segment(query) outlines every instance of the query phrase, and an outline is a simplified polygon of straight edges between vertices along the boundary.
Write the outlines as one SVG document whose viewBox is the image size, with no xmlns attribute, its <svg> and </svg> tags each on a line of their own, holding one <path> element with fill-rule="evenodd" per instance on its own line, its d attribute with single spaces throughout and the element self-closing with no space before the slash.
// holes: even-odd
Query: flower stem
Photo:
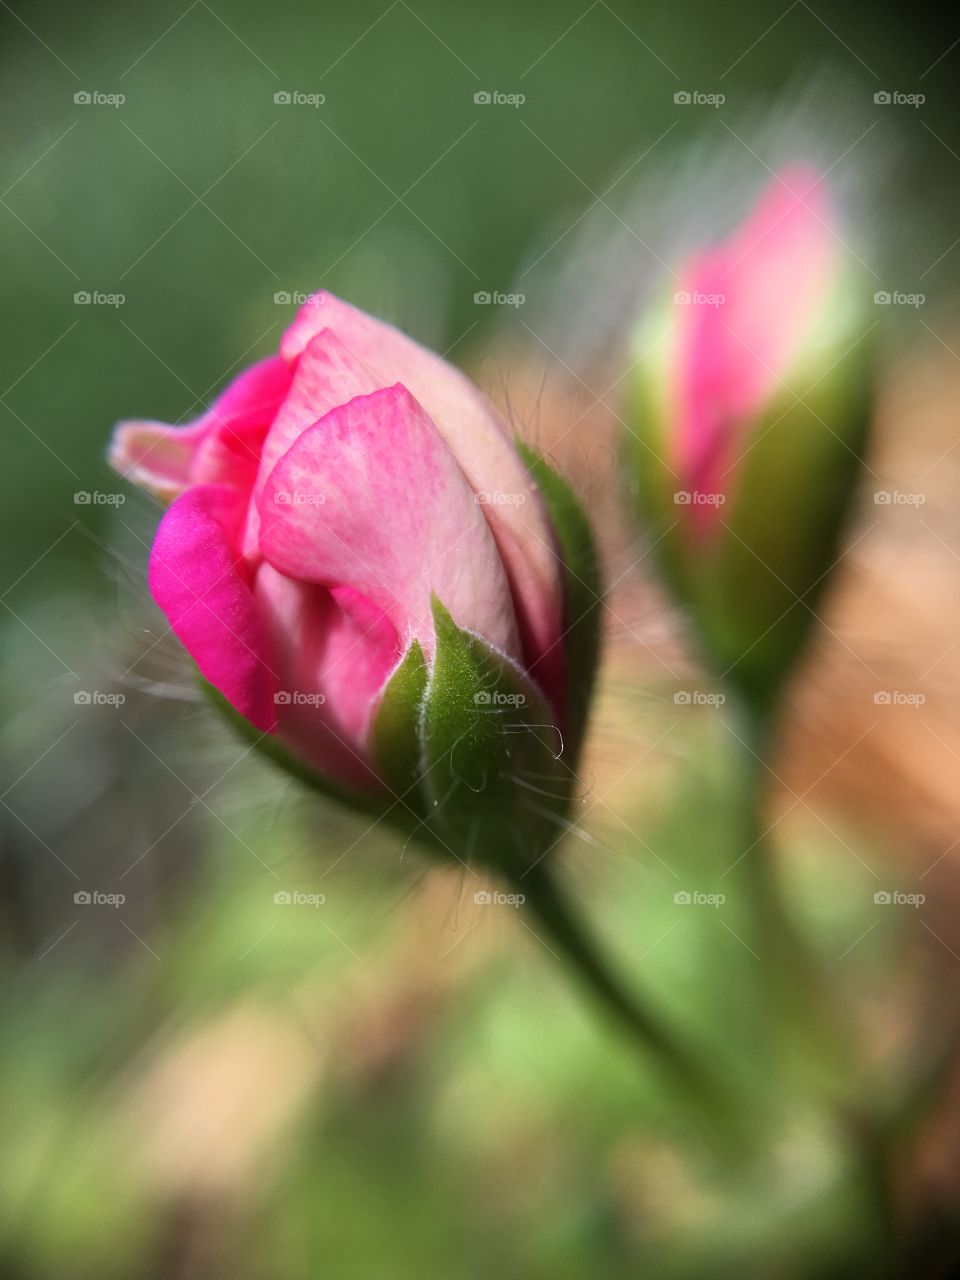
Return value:
<svg viewBox="0 0 960 1280">
<path fill-rule="evenodd" d="M 692 1052 L 657 1015 L 628 989 L 607 963 L 596 943 L 551 871 L 540 865 L 516 880 L 516 886 L 525 895 L 527 911 L 532 912 L 586 988 L 601 1002 L 640 1047 L 655 1058 L 672 1083 L 679 1084 L 690 1102 L 734 1122 L 735 1104 L 713 1077 L 704 1071 Z"/>
<path fill-rule="evenodd" d="M 763 966 L 760 977 L 765 998 L 763 1014 L 769 1033 L 791 1030 L 823 1062 L 848 1065 L 851 1059 L 850 1046 L 816 957 L 786 905 L 778 878 L 777 857 L 765 820 L 764 800 L 773 772 L 769 766 L 774 726 L 774 712 L 745 709 L 742 760 L 745 777 L 739 834 L 744 843 L 742 885 L 747 896 L 754 943 Z"/>
</svg>

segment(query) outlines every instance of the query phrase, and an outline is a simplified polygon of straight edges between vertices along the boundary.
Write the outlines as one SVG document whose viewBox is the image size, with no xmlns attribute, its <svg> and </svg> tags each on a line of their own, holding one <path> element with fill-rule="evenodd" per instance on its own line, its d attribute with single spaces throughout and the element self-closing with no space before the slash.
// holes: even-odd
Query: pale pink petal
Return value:
<svg viewBox="0 0 960 1280">
<path fill-rule="evenodd" d="M 254 595 L 270 644 L 279 685 L 276 697 L 279 732 L 295 754 L 314 767 L 361 789 L 377 784 L 367 757 L 368 726 L 381 689 L 401 656 L 396 629 L 372 603 L 346 587 L 332 590 L 311 582 L 296 581 L 277 572 L 270 564 L 264 562 L 256 572 Z"/>
<path fill-rule="evenodd" d="M 379 387 L 401 381 L 426 410 L 449 445 L 475 494 L 493 495 L 483 509 L 502 558 L 512 592 L 527 669 L 537 669 L 542 684 L 560 686 L 562 661 L 562 576 L 547 510 L 504 426 L 485 396 L 454 366 L 390 326 L 328 293 L 317 293 L 302 308 L 281 341 L 281 356 L 293 362 L 318 331 L 333 330 L 354 360 L 372 372 Z"/>
<path fill-rule="evenodd" d="M 127 421 L 116 425 L 107 456 L 111 466 L 124 478 L 152 492 L 165 502 L 183 491 L 190 485 L 190 473 L 194 455 L 207 430 L 207 426 L 202 418 L 187 426 L 173 426 L 153 421 Z"/>
<path fill-rule="evenodd" d="M 160 522 L 151 551 L 149 577 L 151 593 L 173 630 L 197 664 L 204 677 L 224 694 L 230 703 L 260 729 L 272 730 L 276 718 L 273 700 L 274 679 L 251 589 L 236 563 L 234 548 L 243 514 L 244 499 L 228 486 L 194 486 L 174 501 Z"/>
<path fill-rule="evenodd" d="M 279 460 L 306 429 L 314 424 L 330 410 L 362 394 L 368 394 L 380 388 L 381 384 L 351 355 L 333 332 L 324 330 L 311 339 L 296 359 L 292 382 L 264 441 L 257 477 L 253 489 L 254 499 L 248 509 L 243 541 L 244 553 L 252 565 L 259 560 L 260 515 L 257 502 L 267 478 Z"/>
<path fill-rule="evenodd" d="M 258 492 L 275 465 L 306 429 L 314 424 L 330 410 L 348 402 L 358 395 L 368 395 L 386 385 L 356 358 L 332 330 L 322 330 L 311 338 L 297 357 L 292 383 L 271 427 L 263 448 Z"/>
<path fill-rule="evenodd" d="M 238 376 L 199 419 L 184 426 L 136 421 L 121 423 L 116 427 L 109 451 L 110 464 L 126 477 L 167 500 L 184 491 L 192 483 L 220 482 L 249 489 L 255 476 L 264 437 L 291 385 L 291 374 L 287 363 L 276 356 L 255 364 Z"/>
<path fill-rule="evenodd" d="M 418 638 L 429 656 L 434 651 L 431 593 L 436 593 L 459 625 L 476 633 L 518 661 L 521 657 L 512 602 L 506 576 L 482 510 L 436 426 L 409 392 L 400 385 L 357 398 L 335 409 L 301 435 L 268 477 L 260 502 L 260 546 L 265 557 L 284 575 L 334 587 L 351 586 L 391 620 L 404 648 L 412 638 Z"/>
<path fill-rule="evenodd" d="M 751 214 L 727 240 L 692 260 L 681 274 L 680 285 L 693 301 L 678 308 L 674 395 L 678 413 L 677 464 L 686 489 L 703 493 L 721 493 L 729 483 L 728 471 L 745 442 L 740 437 L 789 376 L 793 362 L 810 333 L 830 287 L 838 254 L 824 184 L 814 171 L 799 165 L 784 170 L 766 189 Z M 690 510 L 692 517 L 707 521 L 717 518 L 717 506 L 694 506 Z"/>
</svg>

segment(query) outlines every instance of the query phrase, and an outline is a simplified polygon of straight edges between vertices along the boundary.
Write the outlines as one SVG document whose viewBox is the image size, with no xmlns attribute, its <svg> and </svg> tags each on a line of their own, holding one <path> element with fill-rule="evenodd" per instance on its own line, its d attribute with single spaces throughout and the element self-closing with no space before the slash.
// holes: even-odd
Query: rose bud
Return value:
<svg viewBox="0 0 960 1280">
<path fill-rule="evenodd" d="M 317 294 L 304 305 L 274 355 L 243 372 L 198 420 L 187 426 L 128 421 L 115 432 L 110 459 L 117 469 L 172 503 L 160 523 L 150 555 L 150 591 L 221 709 L 263 749 L 303 780 L 393 819 L 437 848 L 515 868 L 538 857 L 547 844 L 544 816 L 562 824 L 596 662 L 598 582 L 589 530 L 567 487 L 540 459 L 519 451 L 490 404 L 462 373 L 396 330 L 328 294 Z"/>
<path fill-rule="evenodd" d="M 785 168 L 764 190 L 749 216 L 725 241 L 702 249 L 680 266 L 673 295 L 639 331 L 627 415 L 631 430 L 626 440 L 635 495 L 657 538 L 656 552 L 669 584 L 696 624 L 708 657 L 719 673 L 728 676 L 756 709 L 770 707 L 809 630 L 817 602 L 838 555 L 839 536 L 864 445 L 868 419 L 871 365 L 862 340 L 868 330 L 859 301 L 862 291 L 822 177 L 804 165 Z"/>
</svg>

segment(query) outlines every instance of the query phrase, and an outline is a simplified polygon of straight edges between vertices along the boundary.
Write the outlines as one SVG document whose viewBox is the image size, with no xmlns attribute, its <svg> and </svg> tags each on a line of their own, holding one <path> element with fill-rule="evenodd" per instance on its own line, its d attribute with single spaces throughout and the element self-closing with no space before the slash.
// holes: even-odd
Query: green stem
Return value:
<svg viewBox="0 0 960 1280">
<path fill-rule="evenodd" d="M 744 773 L 742 817 L 739 826 L 739 834 L 744 843 L 742 881 L 748 896 L 754 939 L 759 949 L 774 1001 L 783 994 L 783 983 L 789 980 L 790 962 L 803 948 L 795 933 L 793 922 L 783 903 L 774 855 L 765 825 L 764 802 L 768 780 L 768 760 L 772 738 L 772 713 L 744 709 L 741 734 Z"/>
<path fill-rule="evenodd" d="M 713 1118 L 724 1118 L 731 1127 L 739 1124 L 735 1100 L 724 1091 L 714 1077 L 705 1072 L 692 1053 L 655 1013 L 630 992 L 611 968 L 552 873 L 541 864 L 515 880 L 516 889 L 524 895 L 526 908 L 534 914 L 582 982 L 600 1001 L 641 1048 L 654 1057 L 673 1084 L 679 1084 L 690 1102 L 709 1111 Z"/>
<path fill-rule="evenodd" d="M 774 739 L 774 708 L 757 711 L 744 707 L 740 737 L 745 746 L 742 753 L 746 775 L 741 826 L 744 847 L 742 884 L 748 898 L 754 943 L 760 957 L 765 1019 L 772 1033 L 778 1026 L 808 1046 L 812 1040 L 819 1051 L 813 1056 L 833 1068 L 849 1066 L 852 1059 L 848 1039 L 818 961 L 786 905 L 778 878 L 777 855 L 765 824 L 764 801 L 773 774 L 768 764 Z"/>
</svg>

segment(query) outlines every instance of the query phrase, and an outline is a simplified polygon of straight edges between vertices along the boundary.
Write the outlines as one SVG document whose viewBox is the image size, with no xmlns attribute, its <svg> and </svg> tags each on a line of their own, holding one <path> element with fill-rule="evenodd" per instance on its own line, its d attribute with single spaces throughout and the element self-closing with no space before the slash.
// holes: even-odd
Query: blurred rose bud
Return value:
<svg viewBox="0 0 960 1280">
<path fill-rule="evenodd" d="M 769 706 L 804 639 L 818 598 L 838 555 L 838 538 L 865 441 L 871 374 L 862 289 L 822 178 L 799 164 L 777 174 L 746 219 L 724 242 L 701 249 L 679 268 L 671 296 L 637 333 L 627 418 L 631 482 L 657 542 L 656 551 L 671 586 L 696 623 L 709 658 L 720 674 L 728 674 L 755 706 Z"/>
<path fill-rule="evenodd" d="M 488 402 L 464 375 L 396 330 L 326 293 L 311 296 L 281 341 L 280 353 L 244 371 L 198 420 L 184 427 L 137 421 L 118 426 L 110 455 L 114 467 L 172 502 L 158 527 L 150 558 L 150 590 L 224 712 L 265 750 L 301 778 L 420 831 L 436 844 L 484 860 L 536 858 L 545 841 L 530 831 L 534 785 L 564 805 L 596 660 L 595 595 L 583 596 L 584 582 L 596 582 L 589 531 L 566 486 L 538 458 L 522 457 Z"/>
</svg>

